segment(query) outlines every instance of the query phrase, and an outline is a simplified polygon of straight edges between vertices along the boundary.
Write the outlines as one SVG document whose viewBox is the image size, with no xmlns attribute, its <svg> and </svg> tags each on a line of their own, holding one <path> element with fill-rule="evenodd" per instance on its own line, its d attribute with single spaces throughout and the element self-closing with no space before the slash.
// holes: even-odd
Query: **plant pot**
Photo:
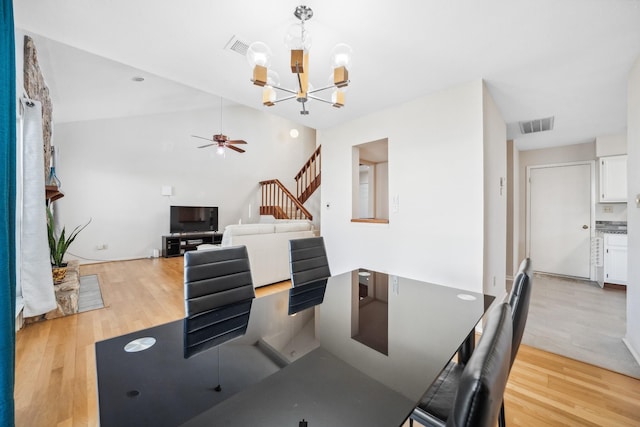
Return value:
<svg viewBox="0 0 640 427">
<path fill-rule="evenodd" d="M 59 284 L 63 282 L 65 278 L 67 270 L 67 266 L 65 265 L 63 266 L 52 266 L 52 268 L 53 280 L 54 284 Z"/>
</svg>

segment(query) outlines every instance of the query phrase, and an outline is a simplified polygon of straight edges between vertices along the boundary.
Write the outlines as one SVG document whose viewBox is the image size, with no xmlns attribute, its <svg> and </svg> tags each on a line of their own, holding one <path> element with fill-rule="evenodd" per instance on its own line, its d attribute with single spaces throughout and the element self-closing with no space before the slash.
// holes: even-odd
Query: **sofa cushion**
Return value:
<svg viewBox="0 0 640 427">
<path fill-rule="evenodd" d="M 225 228 L 225 232 L 229 231 L 228 232 L 235 236 L 244 235 L 261 234 L 274 233 L 274 224 L 232 224 L 234 225 L 229 225 Z"/>
<path fill-rule="evenodd" d="M 300 222 L 278 223 L 275 224 L 275 232 L 278 233 L 305 231 L 311 230 L 311 223 L 307 221 L 298 221 Z"/>
</svg>

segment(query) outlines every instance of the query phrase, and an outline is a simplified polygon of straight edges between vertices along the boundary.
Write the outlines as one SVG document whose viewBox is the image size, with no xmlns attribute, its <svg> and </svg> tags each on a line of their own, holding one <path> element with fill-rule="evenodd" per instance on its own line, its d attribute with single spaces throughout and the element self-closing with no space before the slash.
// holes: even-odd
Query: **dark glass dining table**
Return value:
<svg viewBox="0 0 640 427">
<path fill-rule="evenodd" d="M 324 290 L 324 297 L 315 298 L 314 305 L 290 316 L 290 296 L 287 290 L 255 299 L 252 304 L 248 328 L 243 336 L 189 358 L 184 357 L 184 320 L 179 320 L 95 343 L 100 424 L 104 427 L 119 426 L 278 426 L 401 426 L 425 392 L 467 338 L 474 336 L 474 329 L 493 301 L 492 296 L 364 269 L 359 269 L 331 277 Z"/>
</svg>

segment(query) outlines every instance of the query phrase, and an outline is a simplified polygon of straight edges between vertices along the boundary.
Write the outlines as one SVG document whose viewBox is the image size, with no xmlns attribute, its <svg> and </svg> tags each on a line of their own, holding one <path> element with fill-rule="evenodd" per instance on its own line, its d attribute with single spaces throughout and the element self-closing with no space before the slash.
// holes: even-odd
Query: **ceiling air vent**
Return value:
<svg viewBox="0 0 640 427">
<path fill-rule="evenodd" d="M 519 122 L 519 126 L 522 134 L 527 134 L 545 131 L 552 130 L 554 125 L 554 116 L 550 117 L 523 122 Z"/>
<path fill-rule="evenodd" d="M 245 55 L 249 46 L 249 44 L 239 40 L 235 35 L 231 37 L 231 38 L 226 44 L 224 48 L 225 50 L 229 50 L 240 54 L 244 56 Z"/>
</svg>

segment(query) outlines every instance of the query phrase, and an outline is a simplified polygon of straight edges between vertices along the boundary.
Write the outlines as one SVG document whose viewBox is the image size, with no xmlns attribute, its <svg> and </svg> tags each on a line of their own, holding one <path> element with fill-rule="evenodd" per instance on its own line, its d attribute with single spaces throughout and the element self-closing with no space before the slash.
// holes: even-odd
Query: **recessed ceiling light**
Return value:
<svg viewBox="0 0 640 427">
<path fill-rule="evenodd" d="M 135 76 L 131 79 L 135 82 L 143 82 L 145 80 L 144 77 L 139 76 Z"/>
</svg>

